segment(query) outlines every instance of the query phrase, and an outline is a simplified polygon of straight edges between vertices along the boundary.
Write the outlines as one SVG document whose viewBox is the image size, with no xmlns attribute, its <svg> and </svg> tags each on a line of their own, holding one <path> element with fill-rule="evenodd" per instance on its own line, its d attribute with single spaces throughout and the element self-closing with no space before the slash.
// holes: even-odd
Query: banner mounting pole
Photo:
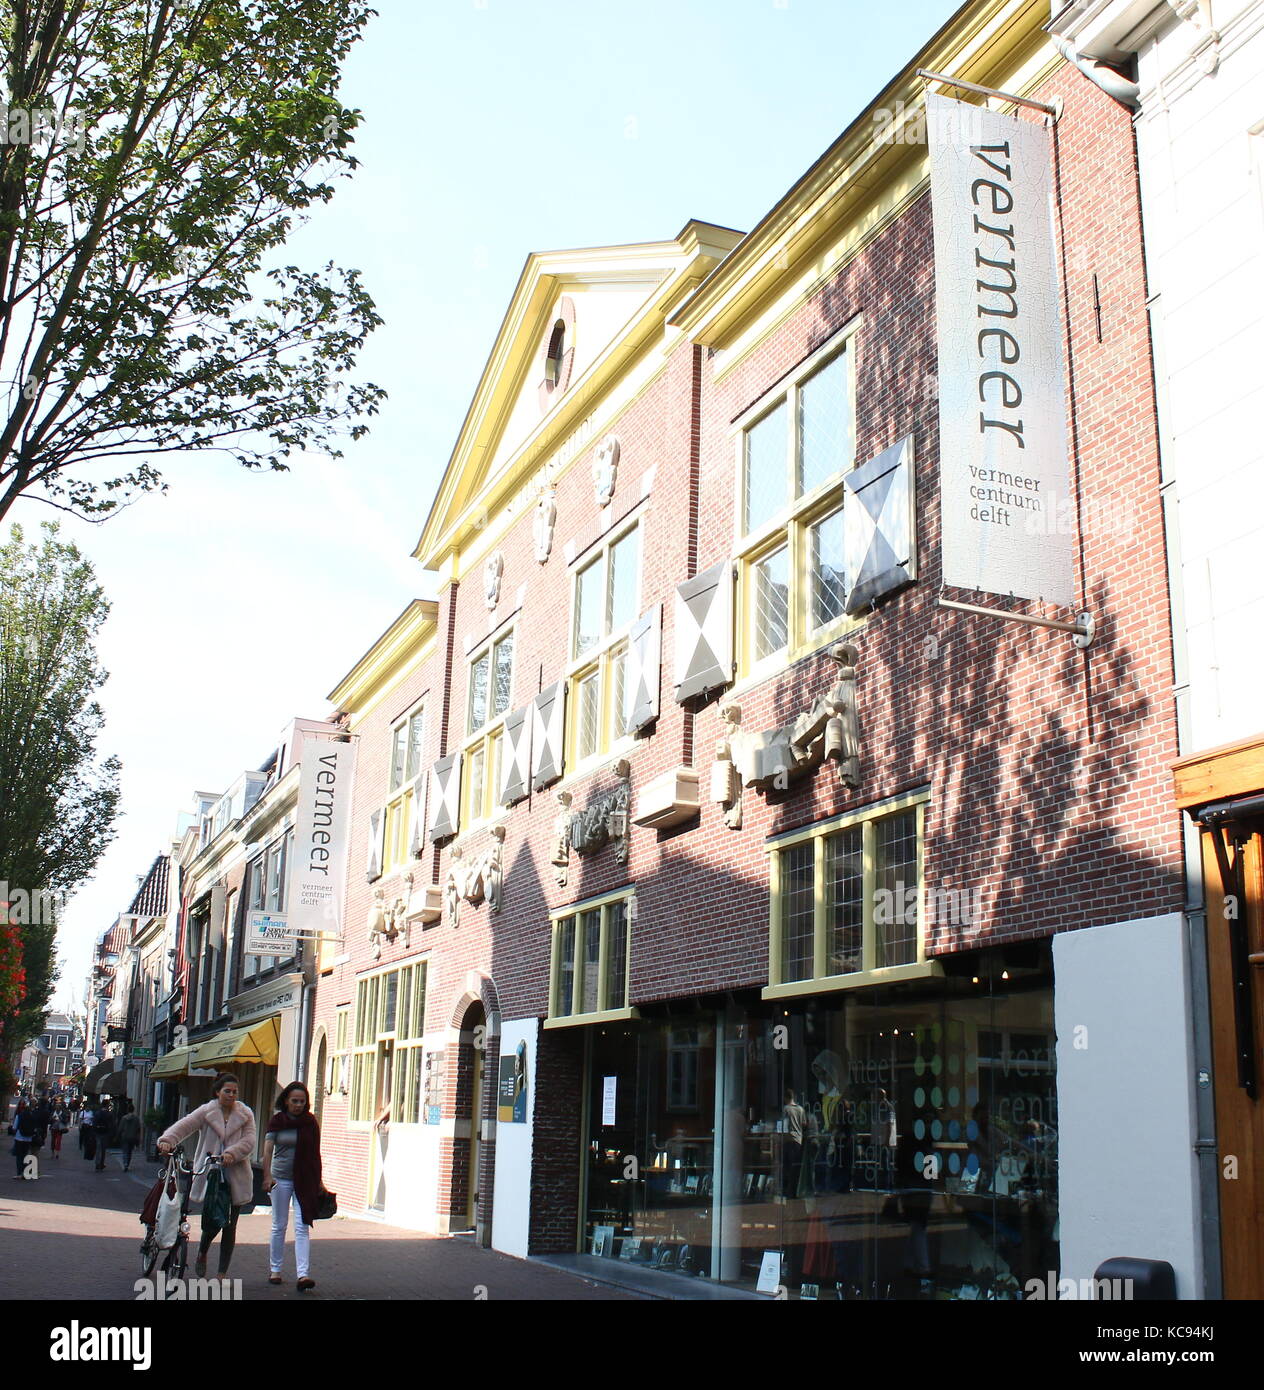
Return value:
<svg viewBox="0 0 1264 1390">
<path fill-rule="evenodd" d="M 1075 622 L 1070 622 L 1045 618 L 1033 615 L 1017 614 L 977 605 L 968 604 L 940 597 L 938 601 L 939 606 L 963 612 L 1033 625 L 1072 634 L 1076 647 L 1086 650 L 1092 643 L 1096 634 L 1095 621 L 1091 612 L 1085 611 L 1079 613 Z"/>
<path fill-rule="evenodd" d="M 1056 121 L 1062 112 L 1060 104 L 1052 105 L 1038 101 L 924 69 L 918 68 L 915 74 L 924 79 L 1019 105 L 1045 113 Z"/>
</svg>

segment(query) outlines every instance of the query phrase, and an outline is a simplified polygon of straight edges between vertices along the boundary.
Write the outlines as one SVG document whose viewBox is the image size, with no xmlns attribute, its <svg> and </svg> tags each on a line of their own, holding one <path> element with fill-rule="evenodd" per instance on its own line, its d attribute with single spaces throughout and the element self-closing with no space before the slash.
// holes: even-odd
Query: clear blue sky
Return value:
<svg viewBox="0 0 1264 1390">
<path fill-rule="evenodd" d="M 80 998 L 92 941 L 121 911 L 197 789 L 219 791 L 266 756 L 288 717 L 325 713 L 327 692 L 409 600 L 429 591 L 425 577 L 409 557 L 520 270 L 530 251 L 665 239 L 692 217 L 746 230 L 765 212 L 959 5 L 943 0 L 551 0 L 379 0 L 379 16 L 346 68 L 344 100 L 366 114 L 356 146 L 364 167 L 292 240 L 285 258 L 309 265 L 331 260 L 360 268 L 386 322 L 363 357 L 363 372 L 391 395 L 371 434 L 336 465 L 312 458 L 285 475 L 249 476 L 215 455 L 169 460 L 169 496 L 145 499 L 106 526 L 65 525 L 93 561 L 115 607 L 100 644 L 111 678 L 103 696 L 108 722 L 101 747 L 122 757 L 124 801 L 118 839 L 70 908 L 63 928 L 60 1003 Z M 48 509 L 24 503 L 14 517 L 32 527 Z"/>
</svg>

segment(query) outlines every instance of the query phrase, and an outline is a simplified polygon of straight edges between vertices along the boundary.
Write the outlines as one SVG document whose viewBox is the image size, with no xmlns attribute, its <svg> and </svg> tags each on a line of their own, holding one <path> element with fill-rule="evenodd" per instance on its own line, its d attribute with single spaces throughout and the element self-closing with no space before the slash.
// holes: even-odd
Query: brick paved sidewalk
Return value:
<svg viewBox="0 0 1264 1390">
<path fill-rule="evenodd" d="M 467 1239 L 430 1236 L 367 1220 L 338 1218 L 315 1226 L 312 1241 L 312 1273 L 318 1288 L 304 1295 L 295 1289 L 292 1238 L 287 1252 L 285 1285 L 269 1286 L 267 1255 L 270 1218 L 266 1207 L 240 1217 L 232 1275 L 242 1280 L 242 1298 L 252 1301 L 383 1300 L 475 1300 L 619 1301 L 636 1297 L 556 1270 L 479 1248 Z M 130 1172 L 122 1172 L 120 1153 L 110 1152 L 106 1170 L 97 1173 L 78 1151 L 76 1130 L 67 1135 L 60 1160 L 53 1158 L 46 1147 L 40 1154 L 40 1178 L 32 1182 L 15 1181 L 11 1157 L 0 1173 L 0 1300 L 133 1300 L 140 1273 L 139 1248 L 143 1233 L 138 1217 L 145 1194 L 158 1176 L 159 1167 L 136 1156 Z M 192 1216 L 194 1242 L 201 1225 L 196 1206 Z M 214 1274 L 216 1253 L 213 1248 L 209 1267 Z"/>
</svg>

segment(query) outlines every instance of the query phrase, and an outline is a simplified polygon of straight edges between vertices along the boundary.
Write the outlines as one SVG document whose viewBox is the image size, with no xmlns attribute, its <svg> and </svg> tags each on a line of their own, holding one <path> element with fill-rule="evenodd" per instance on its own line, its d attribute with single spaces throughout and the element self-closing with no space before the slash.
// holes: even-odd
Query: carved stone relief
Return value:
<svg viewBox="0 0 1264 1390">
<path fill-rule="evenodd" d="M 559 887 L 567 887 L 570 845 L 571 793 L 564 791 L 557 791 L 556 796 L 560 808 L 554 824 L 554 847 L 550 862 L 554 868 L 556 881 Z"/>
<path fill-rule="evenodd" d="M 552 860 L 559 886 L 566 886 L 570 850 L 582 855 L 594 854 L 610 842 L 614 845 L 616 863 L 623 864 L 627 860 L 630 805 L 631 801 L 630 766 L 627 760 L 622 759 L 614 764 L 613 771 L 620 780 L 615 787 L 599 795 L 581 811 L 572 810 L 572 798 L 570 792 L 558 792 L 558 800 L 562 808 L 555 825 L 556 842 Z"/>
<path fill-rule="evenodd" d="M 373 959 L 381 959 L 382 942 L 394 943 L 402 934 L 405 950 L 409 944 L 410 935 L 408 910 L 413 884 L 413 874 L 408 874 L 402 879 L 401 894 L 388 904 L 385 897 L 385 890 L 380 887 L 375 889 L 368 915 L 368 940 L 373 948 Z"/>
<path fill-rule="evenodd" d="M 486 605 L 489 611 L 494 610 L 499 601 L 504 568 L 503 554 L 497 550 L 486 559 L 484 567 L 484 585 Z"/>
<path fill-rule="evenodd" d="M 462 847 L 456 844 L 450 852 L 448 873 L 444 889 L 445 902 L 450 922 L 453 927 L 459 926 L 460 905 L 463 900 L 475 904 L 486 901 L 491 912 L 499 912 L 503 902 L 503 843 L 506 831 L 502 824 L 491 828 L 491 844 L 479 857 L 467 861 Z"/>
<path fill-rule="evenodd" d="M 718 742 L 712 773 L 712 799 L 726 807 L 725 824 L 730 828 L 741 827 L 743 787 L 754 787 L 765 790 L 787 786 L 790 779 L 812 769 L 828 758 L 836 762 L 841 783 L 853 787 L 859 784 L 859 743 L 855 701 L 856 648 L 846 643 L 833 646 L 827 654 L 839 666 L 836 683 L 790 724 L 770 731 L 750 733 L 741 730 L 741 707 L 734 702 L 726 702 L 719 710 L 727 732 Z"/>
<path fill-rule="evenodd" d="M 593 472 L 596 502 L 599 507 L 606 507 L 612 500 L 615 492 L 621 447 L 618 437 L 612 434 L 607 436 L 599 446 L 594 457 Z"/>
<path fill-rule="evenodd" d="M 536 506 L 533 528 L 536 561 L 542 564 L 548 561 L 551 551 L 557 514 L 555 489 L 546 486 L 540 493 Z"/>
</svg>

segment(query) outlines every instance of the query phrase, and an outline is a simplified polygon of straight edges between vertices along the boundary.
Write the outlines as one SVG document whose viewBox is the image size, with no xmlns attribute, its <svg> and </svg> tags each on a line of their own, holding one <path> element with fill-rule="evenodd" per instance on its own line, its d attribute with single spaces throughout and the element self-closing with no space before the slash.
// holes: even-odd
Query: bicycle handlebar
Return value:
<svg viewBox="0 0 1264 1390">
<path fill-rule="evenodd" d="M 223 1166 L 223 1156 L 218 1154 L 208 1154 L 204 1156 L 203 1166 L 199 1167 L 188 1162 L 181 1142 L 174 1145 L 166 1156 L 168 1166 L 174 1165 L 175 1170 L 180 1173 L 201 1176 L 207 1174 L 214 1166 Z"/>
</svg>

